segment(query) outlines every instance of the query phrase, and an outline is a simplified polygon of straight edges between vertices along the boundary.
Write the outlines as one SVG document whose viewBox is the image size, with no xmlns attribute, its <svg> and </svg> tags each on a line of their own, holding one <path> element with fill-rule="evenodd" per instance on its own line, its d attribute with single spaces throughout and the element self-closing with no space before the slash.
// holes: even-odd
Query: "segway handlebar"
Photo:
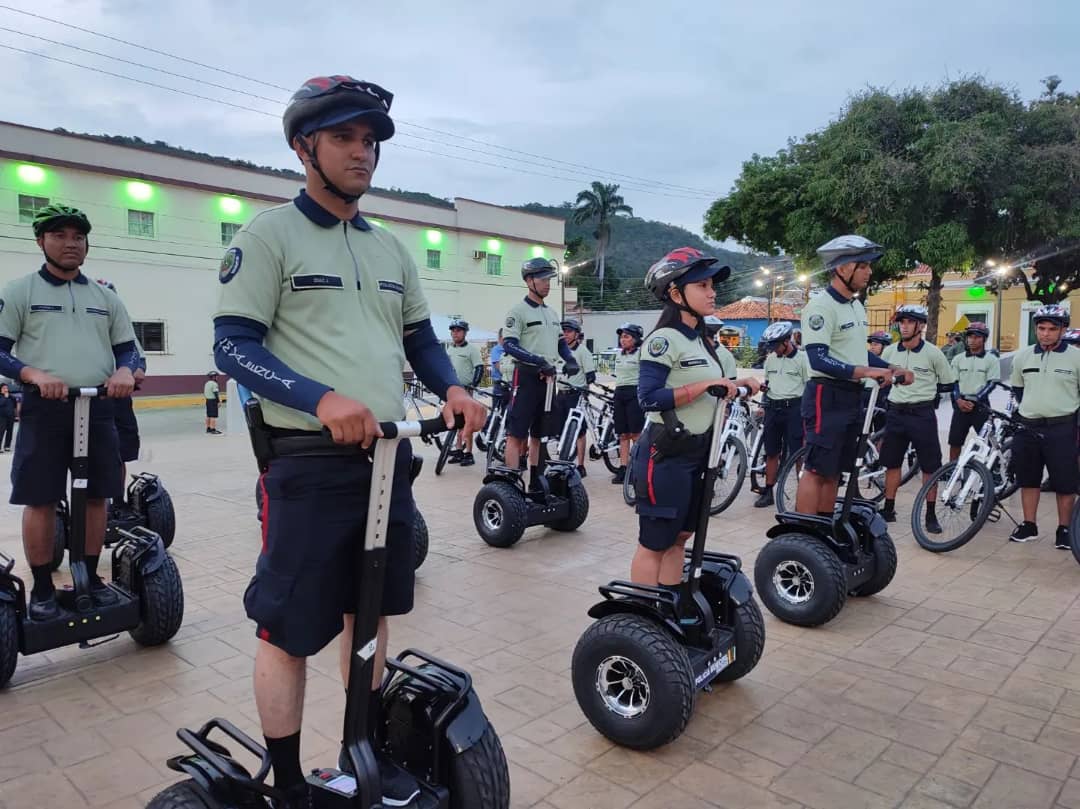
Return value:
<svg viewBox="0 0 1080 809">
<path fill-rule="evenodd" d="M 69 387 L 67 397 L 70 402 L 80 398 L 103 398 L 107 396 L 107 386 L 97 386 L 95 387 L 78 387 L 80 388 Z M 27 384 L 23 386 L 25 391 L 36 395 L 40 395 L 40 390 L 39 386 L 32 384 Z"/>
<path fill-rule="evenodd" d="M 385 422 L 380 422 L 379 427 L 384 437 L 389 439 L 400 438 L 423 437 L 443 433 L 452 429 L 457 430 L 463 429 L 465 425 L 465 419 L 463 414 L 459 413 L 454 416 L 454 425 L 448 428 L 443 417 L 439 416 L 419 421 Z"/>
</svg>

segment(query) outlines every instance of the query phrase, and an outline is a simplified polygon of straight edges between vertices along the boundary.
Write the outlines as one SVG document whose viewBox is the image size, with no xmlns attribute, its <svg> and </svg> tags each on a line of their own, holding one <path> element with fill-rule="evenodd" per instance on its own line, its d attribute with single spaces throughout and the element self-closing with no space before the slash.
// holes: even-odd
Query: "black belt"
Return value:
<svg viewBox="0 0 1080 809">
<path fill-rule="evenodd" d="M 933 400 L 925 400 L 927 401 L 912 403 L 901 403 L 889 402 L 889 409 L 900 411 L 913 411 L 926 408 L 935 409 L 935 406 Z"/>
<path fill-rule="evenodd" d="M 292 456 L 324 457 L 331 456 L 360 456 L 368 452 L 357 444 L 338 444 L 330 437 L 321 432 L 270 428 L 270 446 L 275 457 Z"/>
<path fill-rule="evenodd" d="M 861 392 L 865 389 L 864 385 L 858 382 L 837 379 L 830 377 L 814 377 L 810 381 L 851 392 Z"/>
<path fill-rule="evenodd" d="M 1052 426 L 1069 423 L 1075 423 L 1078 415 L 1074 414 L 1055 417 L 1043 418 L 1030 418 L 1019 416 L 1019 421 L 1026 426 Z"/>
<path fill-rule="evenodd" d="M 779 409 L 785 409 L 801 405 L 802 397 L 789 397 L 791 398 L 777 399 L 772 399 L 766 398 L 766 408 L 770 409 L 774 408 Z"/>
</svg>

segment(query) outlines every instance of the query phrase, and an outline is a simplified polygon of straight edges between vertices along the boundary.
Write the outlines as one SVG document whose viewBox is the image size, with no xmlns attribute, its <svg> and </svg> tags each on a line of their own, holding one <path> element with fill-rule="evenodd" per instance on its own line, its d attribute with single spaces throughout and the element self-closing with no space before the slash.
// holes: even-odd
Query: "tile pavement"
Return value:
<svg viewBox="0 0 1080 809">
<path fill-rule="evenodd" d="M 491 550 L 474 534 L 470 508 L 482 471 L 451 467 L 437 480 L 428 465 L 416 492 L 432 534 L 431 554 L 418 576 L 416 610 L 393 623 L 391 648 L 414 645 L 467 666 L 511 761 L 512 807 L 546 809 L 832 807 L 1006 807 L 1080 809 L 1080 567 L 1046 541 L 1026 546 L 1010 545 L 1006 522 L 990 526 L 964 549 L 940 557 L 919 550 L 902 523 L 896 527 L 901 567 L 893 585 L 877 598 L 851 601 L 837 620 L 815 631 L 785 626 L 766 615 L 768 641 L 763 659 L 751 676 L 702 696 L 684 736 L 664 749 L 643 754 L 614 747 L 590 728 L 576 706 L 568 678 L 571 649 L 584 628 L 597 585 L 628 573 L 636 520 L 599 464 L 591 464 L 587 485 L 593 505 L 583 530 L 566 536 L 532 528 L 513 550 Z M 184 626 L 172 644 L 140 650 L 126 636 L 90 650 L 64 649 L 21 659 L 12 686 L 0 694 L 0 807 L 140 807 L 174 777 L 163 761 L 180 750 L 174 729 L 220 715 L 257 735 L 250 679 L 255 641 L 240 600 L 260 544 L 252 497 L 255 476 L 244 438 L 194 436 L 149 441 L 153 462 L 139 465 L 163 475 L 177 506 L 179 530 L 173 551 L 183 575 L 187 601 Z M 302 751 L 308 763 L 331 761 L 340 735 L 342 696 L 334 647 L 311 660 Z M 740 554 L 750 569 L 771 517 L 752 508 L 745 491 L 732 508 L 712 522 L 711 546 Z M 0 550 L 21 556 L 17 509 L 0 505 Z M 11 455 L 0 456 L 0 474 L 6 475 Z M 1054 520 L 1044 503 L 1043 523 Z"/>
</svg>

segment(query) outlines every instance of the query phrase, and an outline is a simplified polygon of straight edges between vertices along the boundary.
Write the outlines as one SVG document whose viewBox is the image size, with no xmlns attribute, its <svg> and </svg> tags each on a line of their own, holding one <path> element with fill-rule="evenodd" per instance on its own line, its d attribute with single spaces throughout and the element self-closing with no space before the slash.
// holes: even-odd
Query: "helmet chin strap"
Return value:
<svg viewBox="0 0 1080 809">
<path fill-rule="evenodd" d="M 351 204 L 357 201 L 363 194 L 348 194 L 339 189 L 327 176 L 320 166 L 316 155 L 318 131 L 312 136 L 310 146 L 307 137 L 300 135 L 298 139 L 304 152 L 308 156 L 310 164 L 316 171 L 324 183 L 325 189 L 342 200 L 347 204 Z M 378 143 L 375 145 L 375 166 L 376 168 L 380 152 Z"/>
<path fill-rule="evenodd" d="M 858 290 L 851 286 L 850 282 L 854 275 L 854 269 L 846 280 L 840 273 L 839 268 L 835 268 L 834 274 L 848 290 L 852 297 L 858 294 Z"/>
<path fill-rule="evenodd" d="M 72 269 L 64 267 L 52 259 L 43 247 L 43 254 L 47 263 L 58 270 L 63 273 L 78 273 L 79 268 Z M 88 242 L 86 247 L 89 247 Z"/>
<path fill-rule="evenodd" d="M 705 316 L 695 310 L 686 303 L 685 288 L 674 284 L 676 290 L 678 290 L 684 303 L 679 303 L 672 298 L 669 290 L 668 301 L 681 311 L 687 312 L 697 319 L 696 329 L 701 335 L 709 337 L 705 324 Z"/>
</svg>

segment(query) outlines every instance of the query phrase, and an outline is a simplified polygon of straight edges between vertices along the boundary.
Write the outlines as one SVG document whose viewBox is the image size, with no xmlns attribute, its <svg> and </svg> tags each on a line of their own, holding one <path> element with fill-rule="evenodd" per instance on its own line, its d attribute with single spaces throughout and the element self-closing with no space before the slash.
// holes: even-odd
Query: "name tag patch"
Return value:
<svg viewBox="0 0 1080 809">
<path fill-rule="evenodd" d="M 293 291 L 299 291 L 315 289 L 344 289 L 343 279 L 340 276 L 320 274 L 306 274 L 304 275 L 294 275 L 290 277 L 290 286 Z"/>
<path fill-rule="evenodd" d="M 855 322 L 847 322 L 849 323 L 842 324 L 840 327 L 841 330 L 847 330 L 854 327 L 855 326 Z"/>
<path fill-rule="evenodd" d="M 680 361 L 680 366 L 686 368 L 703 366 L 708 365 L 708 360 L 704 358 L 693 358 Z"/>
<path fill-rule="evenodd" d="M 60 305 L 33 304 L 29 307 L 31 312 L 62 312 L 64 308 Z"/>
<path fill-rule="evenodd" d="M 380 291 L 392 292 L 403 295 L 405 290 L 404 285 L 400 282 L 389 280 L 379 280 L 378 284 Z"/>
<path fill-rule="evenodd" d="M 108 310 L 98 308 L 90 307 L 86 308 L 87 313 L 102 316 L 108 316 L 109 314 Z"/>
</svg>

